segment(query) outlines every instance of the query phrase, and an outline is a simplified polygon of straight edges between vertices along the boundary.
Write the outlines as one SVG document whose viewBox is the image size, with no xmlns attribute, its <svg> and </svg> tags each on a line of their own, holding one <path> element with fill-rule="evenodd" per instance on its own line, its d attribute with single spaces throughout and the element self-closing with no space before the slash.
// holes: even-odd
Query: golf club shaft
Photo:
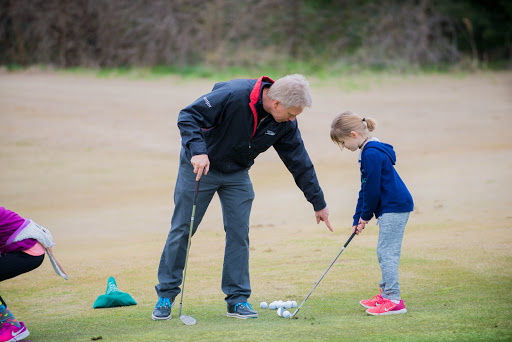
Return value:
<svg viewBox="0 0 512 342">
<path fill-rule="evenodd" d="M 332 266 L 336 261 L 343 251 L 347 246 L 356 234 L 356 232 L 354 232 L 350 237 L 334 259 L 319 279 L 305 298 L 300 305 L 290 317 L 294 317 L 299 310 L 309 297 L 317 286 L 321 281 Z"/>
<path fill-rule="evenodd" d="M 196 186 L 192 212 L 191 219 L 190 230 L 189 232 L 187 248 L 185 265 L 184 270 L 182 287 L 181 294 L 179 312 L 179 316 L 181 316 L 182 303 L 185 286 L 186 273 L 187 269 L 188 259 L 193 229 L 196 206 L 198 194 L 199 181 L 200 180 L 196 181 Z"/>
</svg>

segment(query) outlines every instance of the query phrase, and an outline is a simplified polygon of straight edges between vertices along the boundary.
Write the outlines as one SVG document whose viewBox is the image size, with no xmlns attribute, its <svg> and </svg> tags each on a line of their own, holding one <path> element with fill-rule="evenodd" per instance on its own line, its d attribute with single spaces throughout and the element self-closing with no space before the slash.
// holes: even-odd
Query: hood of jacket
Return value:
<svg viewBox="0 0 512 342">
<path fill-rule="evenodd" d="M 363 152 L 363 154 L 370 149 L 376 149 L 381 151 L 387 155 L 391 161 L 394 166 L 396 162 L 396 155 L 392 145 L 385 143 L 384 143 L 377 141 L 369 141 L 364 147 L 362 154 Z"/>
</svg>

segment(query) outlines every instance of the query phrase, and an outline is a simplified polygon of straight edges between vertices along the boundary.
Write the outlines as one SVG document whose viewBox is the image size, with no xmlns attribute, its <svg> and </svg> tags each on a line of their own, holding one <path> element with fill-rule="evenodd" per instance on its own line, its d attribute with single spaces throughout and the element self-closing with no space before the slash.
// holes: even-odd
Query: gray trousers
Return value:
<svg viewBox="0 0 512 342">
<path fill-rule="evenodd" d="M 382 297 L 394 300 L 400 300 L 400 295 L 399 276 L 398 269 L 404 232 L 410 213 L 409 211 L 402 213 L 385 213 L 378 219 L 379 231 L 379 235 L 377 247 L 377 255 L 382 274 L 382 278 L 379 285 L 382 290 Z"/>
<path fill-rule="evenodd" d="M 233 173 L 224 173 L 210 169 L 207 175 L 202 175 L 200 181 L 193 230 L 193 236 L 203 217 L 214 194 L 218 194 L 222 208 L 224 229 L 226 234 L 222 282 L 222 290 L 226 295 L 225 300 L 230 305 L 234 305 L 240 302 L 246 302 L 251 294 L 249 267 L 249 220 L 254 194 L 252 184 L 247 170 Z M 155 288 L 159 297 L 173 298 L 180 293 L 185 262 L 187 245 L 190 228 L 192 211 L 196 185 L 193 167 L 182 150 L 180 157 L 180 165 L 174 193 L 174 211 L 171 222 L 171 228 L 161 256 L 158 272 L 159 283 Z"/>
</svg>

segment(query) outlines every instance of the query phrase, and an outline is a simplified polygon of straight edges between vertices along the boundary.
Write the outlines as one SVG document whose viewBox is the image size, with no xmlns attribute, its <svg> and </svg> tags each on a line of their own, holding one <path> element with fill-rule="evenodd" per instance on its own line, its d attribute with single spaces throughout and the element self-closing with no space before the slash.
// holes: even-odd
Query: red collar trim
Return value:
<svg viewBox="0 0 512 342">
<path fill-rule="evenodd" d="M 250 97 L 250 101 L 249 105 L 254 117 L 254 124 L 253 133 L 251 137 L 251 141 L 254 136 L 256 131 L 256 130 L 258 122 L 258 118 L 257 113 L 255 106 L 255 104 L 259 101 L 262 83 L 263 81 L 268 82 L 274 83 L 274 81 L 270 78 L 266 76 L 261 76 L 257 81 L 251 92 Z"/>
</svg>

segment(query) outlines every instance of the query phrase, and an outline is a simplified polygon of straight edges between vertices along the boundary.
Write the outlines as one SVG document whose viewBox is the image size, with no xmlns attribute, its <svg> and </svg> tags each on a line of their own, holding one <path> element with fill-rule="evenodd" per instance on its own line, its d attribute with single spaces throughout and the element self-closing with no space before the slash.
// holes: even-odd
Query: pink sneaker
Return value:
<svg viewBox="0 0 512 342">
<path fill-rule="evenodd" d="M 384 300 L 381 295 L 382 293 L 382 289 L 379 288 L 380 292 L 378 295 L 376 295 L 370 299 L 368 300 L 362 300 L 360 301 L 360 305 L 368 309 L 371 308 L 373 308 L 381 304 L 383 301 Z"/>
<path fill-rule="evenodd" d="M 379 306 L 372 308 L 367 309 L 366 312 L 371 315 L 381 315 L 402 314 L 407 312 L 407 311 L 403 302 L 403 300 L 400 300 L 399 304 L 395 304 L 395 303 L 388 299 L 383 299 L 382 303 Z"/>
<path fill-rule="evenodd" d="M 18 322 L 22 325 L 19 327 L 17 327 L 13 325 L 5 322 L 0 330 L 0 342 L 12 342 L 19 341 L 25 338 L 30 334 L 28 330 L 26 328 L 23 322 Z"/>
</svg>

